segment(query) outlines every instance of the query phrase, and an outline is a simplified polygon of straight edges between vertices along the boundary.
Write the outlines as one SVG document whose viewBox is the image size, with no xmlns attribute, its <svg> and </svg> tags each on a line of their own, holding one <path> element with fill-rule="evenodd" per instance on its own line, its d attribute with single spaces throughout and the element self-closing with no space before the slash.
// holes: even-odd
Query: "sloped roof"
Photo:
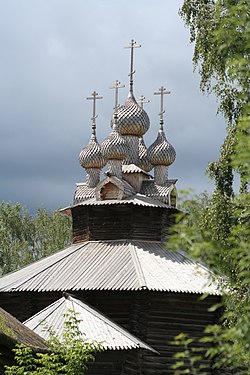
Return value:
<svg viewBox="0 0 250 375">
<path fill-rule="evenodd" d="M 126 174 L 127 173 L 142 173 L 146 175 L 151 177 L 148 172 L 145 171 L 136 165 L 134 164 L 131 164 L 127 165 L 122 165 L 122 173 Z"/>
<path fill-rule="evenodd" d="M 87 342 L 101 344 L 103 349 L 122 350 L 141 348 L 156 351 L 120 326 L 92 307 L 85 303 L 69 295 L 65 294 L 66 295 L 24 322 L 26 326 L 38 334 L 46 340 L 50 338 L 50 333 L 46 326 L 53 330 L 59 339 L 62 338 L 64 330 L 64 326 L 66 319 L 65 314 L 69 314 L 69 311 L 74 314 L 78 322 L 78 328 L 82 338 L 86 339 Z"/>
<path fill-rule="evenodd" d="M 18 320 L 6 311 L 0 308 L 0 345 L 3 345 L 9 348 L 13 348 L 17 344 L 23 344 L 37 350 L 46 350 L 47 347 L 42 337 L 41 337 L 23 324 Z"/>
<path fill-rule="evenodd" d="M 171 192 L 175 187 L 176 179 L 168 180 L 165 186 L 160 186 L 155 184 L 155 181 L 151 179 L 143 181 L 141 187 L 140 194 L 136 194 L 133 188 L 126 180 L 113 177 L 117 179 L 120 184 L 123 184 L 126 194 L 124 194 L 128 197 L 121 200 L 108 200 L 115 204 L 125 204 L 129 203 L 138 204 L 136 198 L 142 199 L 142 197 L 149 202 L 157 204 L 154 201 L 160 202 L 164 197 L 167 198 Z M 99 200 L 96 199 L 96 190 L 100 184 L 106 181 L 103 179 L 97 187 L 92 188 L 87 185 L 87 183 L 76 183 L 77 187 L 74 195 L 73 204 L 74 206 L 83 203 L 87 201 L 89 205 L 101 204 Z M 124 165 L 123 164 L 122 169 L 124 174 L 135 173 L 143 173 L 151 178 L 149 174 L 134 164 Z M 169 208 L 169 204 L 164 207 Z M 111 204 L 110 202 L 108 203 L 102 203 L 105 204 Z"/>
<path fill-rule="evenodd" d="M 149 197 L 155 197 L 159 199 L 161 198 L 159 197 L 167 197 L 175 187 L 175 184 L 177 180 L 168 180 L 168 181 L 165 186 L 160 186 L 155 184 L 154 180 L 146 180 L 142 182 L 141 193 L 141 194 L 145 195 Z"/>
<path fill-rule="evenodd" d="M 219 283 L 212 272 L 202 265 L 194 262 L 179 252 L 164 251 L 162 242 L 118 240 L 116 241 L 90 241 L 72 245 L 63 250 L 12 273 L 0 278 L 0 291 L 34 291 L 97 290 L 140 290 L 145 289 L 157 291 L 165 291 L 191 293 L 206 293 L 214 295 L 220 295 Z"/>
<path fill-rule="evenodd" d="M 98 200 L 97 201 L 95 197 L 93 198 L 86 199 L 86 200 L 75 205 L 64 208 L 60 210 L 60 212 L 64 212 L 64 211 L 76 206 L 84 206 L 115 205 L 122 205 L 131 204 L 140 206 L 155 207 L 165 208 L 172 209 L 170 208 L 177 209 L 174 207 L 172 207 L 156 199 L 151 198 L 144 195 L 138 194 L 133 195 L 133 196 L 119 200 L 112 199 Z"/>
<path fill-rule="evenodd" d="M 96 188 L 90 187 L 86 184 L 88 183 L 77 183 L 76 186 L 76 190 L 74 194 L 74 198 L 73 200 L 74 204 L 76 204 L 84 200 L 85 199 L 87 199 L 95 197 L 95 192 Z"/>
<path fill-rule="evenodd" d="M 100 201 L 102 194 L 101 192 L 105 185 L 110 184 L 117 187 L 120 193 L 119 192 L 118 197 L 115 193 L 116 198 L 112 198 L 110 199 L 117 200 L 122 200 L 132 196 L 136 194 L 136 193 L 132 185 L 129 184 L 126 180 L 118 178 L 119 177 L 113 176 L 107 176 L 106 178 L 99 182 L 97 186 L 96 187 L 96 199 Z"/>
</svg>

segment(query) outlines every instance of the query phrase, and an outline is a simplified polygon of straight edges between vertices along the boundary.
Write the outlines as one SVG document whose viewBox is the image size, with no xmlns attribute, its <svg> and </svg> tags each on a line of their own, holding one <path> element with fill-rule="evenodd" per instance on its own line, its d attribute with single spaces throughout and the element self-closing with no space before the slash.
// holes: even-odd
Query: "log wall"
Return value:
<svg viewBox="0 0 250 375">
<path fill-rule="evenodd" d="M 131 353 L 127 353 L 123 368 L 123 374 L 135 374 L 140 369 L 140 373 L 146 375 L 168 375 L 173 374 L 172 364 L 174 363 L 173 355 L 182 349 L 171 343 L 176 335 L 182 332 L 188 334 L 195 339 L 200 339 L 203 335 L 203 331 L 207 324 L 213 324 L 217 319 L 215 313 L 207 311 L 209 307 L 218 302 L 219 297 L 211 296 L 202 301 L 199 300 L 200 295 L 180 293 L 153 292 L 149 291 L 127 292 L 96 292 L 84 292 L 86 301 L 101 310 L 105 314 L 151 346 L 160 353 L 158 354 L 145 350 L 131 357 Z M 204 357 L 201 363 L 206 366 L 209 374 L 213 374 L 211 367 L 211 363 Z M 195 346 L 200 346 L 196 342 Z"/>
<path fill-rule="evenodd" d="M 73 221 L 73 243 L 91 240 L 105 240 L 128 239 L 159 241 L 165 238 L 166 228 L 170 227 L 173 224 L 174 220 L 173 216 L 177 211 L 167 209 L 136 206 L 127 204 L 125 205 L 101 206 L 78 206 L 74 208 L 72 213 Z"/>
<path fill-rule="evenodd" d="M 157 354 L 146 350 L 122 351 L 122 355 L 117 357 L 117 351 L 103 352 L 102 357 L 103 371 L 96 370 L 99 366 L 98 361 L 91 368 L 90 374 L 109 374 L 116 375 L 120 374 L 167 375 L 174 374 L 171 366 L 174 362 L 173 354 L 180 349 L 171 344 L 173 337 L 182 332 L 190 334 L 193 338 L 201 338 L 206 325 L 214 323 L 216 319 L 215 314 L 207 311 L 210 306 L 218 301 L 218 297 L 211 296 L 200 302 L 199 295 L 180 293 L 156 292 L 144 290 L 146 291 L 83 291 L 75 293 L 76 297 L 82 299 L 99 310 L 151 346 L 161 354 Z M 43 293 L 38 292 L 30 293 L 8 293 L 0 295 L 2 307 L 20 320 L 26 319 L 57 299 L 61 297 L 61 292 Z M 210 370 L 210 363 L 204 358 L 203 362 Z M 210 375 L 213 372 L 209 370 Z"/>
</svg>

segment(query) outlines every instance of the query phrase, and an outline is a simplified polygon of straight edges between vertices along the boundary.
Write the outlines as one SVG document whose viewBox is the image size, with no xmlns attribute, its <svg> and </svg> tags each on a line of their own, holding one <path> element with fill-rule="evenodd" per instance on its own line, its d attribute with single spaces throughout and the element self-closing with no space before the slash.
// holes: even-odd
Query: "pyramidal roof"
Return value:
<svg viewBox="0 0 250 375">
<path fill-rule="evenodd" d="M 0 278 L 0 292 L 27 291 L 104 290 L 143 290 L 175 292 L 220 295 L 220 280 L 205 266 L 195 262 L 179 252 L 165 251 L 162 243 L 158 242 L 120 240 L 112 241 L 90 241 L 72 245 L 54 254 L 14 272 Z"/>
<path fill-rule="evenodd" d="M 123 350 L 141 348 L 156 352 L 155 350 L 120 326 L 92 307 L 85 303 L 65 293 L 64 297 L 61 298 L 41 311 L 24 322 L 24 325 L 46 340 L 50 339 L 50 331 L 54 332 L 59 339 L 62 339 L 66 322 L 69 314 L 75 317 L 77 321 L 77 325 L 80 335 L 86 342 L 100 344 L 103 349 L 119 350 Z"/>
</svg>

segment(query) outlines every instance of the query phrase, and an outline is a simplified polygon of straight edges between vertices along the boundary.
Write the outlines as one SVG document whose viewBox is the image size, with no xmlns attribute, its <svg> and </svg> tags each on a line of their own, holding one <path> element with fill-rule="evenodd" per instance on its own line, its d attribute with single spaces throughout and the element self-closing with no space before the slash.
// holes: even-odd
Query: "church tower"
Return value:
<svg viewBox="0 0 250 375">
<path fill-rule="evenodd" d="M 90 367 L 89 374 L 116 375 L 172 375 L 173 354 L 177 350 L 172 344 L 173 337 L 182 332 L 190 334 L 195 338 L 200 338 L 206 325 L 215 321 L 215 315 L 207 309 L 220 298 L 220 288 L 212 273 L 203 265 L 194 262 L 183 252 L 165 251 L 164 245 L 167 240 L 167 229 L 174 223 L 174 216 L 178 210 L 176 200 L 176 180 L 168 178 L 168 170 L 175 160 L 176 154 L 174 147 L 169 143 L 164 130 L 164 95 L 170 93 L 162 86 L 156 94 L 160 99 L 160 121 L 158 134 L 152 145 L 147 148 L 143 138 L 150 126 L 149 117 L 143 107 L 143 100 L 139 105 L 133 93 L 134 78 L 134 50 L 139 46 L 133 39 L 128 47 L 130 51 L 129 93 L 124 105 L 118 106 L 118 96 L 119 80 L 115 84 L 115 102 L 110 134 L 102 143 L 98 144 L 96 134 L 97 100 L 102 99 L 95 90 L 89 98 L 93 101 L 92 132 L 89 143 L 80 152 L 79 158 L 80 164 L 86 171 L 86 181 L 77 184 L 72 205 L 61 210 L 63 214 L 72 215 L 73 231 L 73 243 L 67 248 L 0 279 L 1 306 L 20 319 L 27 320 L 26 324 L 38 333 L 43 335 L 39 318 L 53 316 L 52 323 L 56 321 L 55 330 L 61 320 L 59 313 L 68 304 L 75 311 L 80 311 L 87 324 L 88 339 L 96 338 L 97 332 L 106 341 L 105 350 Z M 203 360 L 208 372 L 212 374 L 209 361 Z M 210 296 L 203 300 L 198 299 L 204 293 Z M 63 300 L 62 293 L 69 296 Z"/>
</svg>

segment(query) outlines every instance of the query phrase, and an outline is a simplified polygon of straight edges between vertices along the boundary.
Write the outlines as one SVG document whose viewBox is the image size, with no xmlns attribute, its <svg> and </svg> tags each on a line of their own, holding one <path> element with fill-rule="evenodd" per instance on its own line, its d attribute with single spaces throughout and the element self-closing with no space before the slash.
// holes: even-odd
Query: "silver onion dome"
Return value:
<svg viewBox="0 0 250 375">
<path fill-rule="evenodd" d="M 160 165 L 169 166 L 174 162 L 176 157 L 176 153 L 174 148 L 167 140 L 164 132 L 161 128 L 158 133 L 157 139 L 155 141 L 148 149 L 149 160 L 152 165 L 155 166 Z"/>
<path fill-rule="evenodd" d="M 176 153 L 174 148 L 167 140 L 165 135 L 163 126 L 164 122 L 163 116 L 165 112 L 163 105 L 163 98 L 165 94 L 170 94 L 170 91 L 166 91 L 166 87 L 165 89 L 162 85 L 157 93 L 156 91 L 153 95 L 160 95 L 161 100 L 160 103 L 160 114 L 159 112 L 160 120 L 160 127 L 157 138 L 153 144 L 148 148 L 149 159 L 152 165 L 156 167 L 159 166 L 164 166 L 168 167 L 173 163 L 176 157 Z"/>
<path fill-rule="evenodd" d="M 127 143 L 120 135 L 118 130 L 116 114 L 114 116 L 113 128 L 109 136 L 102 142 L 101 146 L 101 150 L 103 155 L 105 159 L 110 160 L 121 160 L 125 159 L 129 152 L 129 147 Z"/>
<path fill-rule="evenodd" d="M 126 135 L 141 136 L 145 134 L 148 130 L 150 126 L 150 121 L 148 116 L 144 109 L 139 105 L 131 92 L 130 92 L 128 97 L 124 105 L 120 106 L 117 111 L 118 120 L 117 121 L 118 127 L 121 135 Z"/>
<path fill-rule="evenodd" d="M 96 101 L 97 99 L 101 99 L 104 97 L 98 96 L 98 92 L 94 91 L 91 95 L 91 97 L 87 97 L 88 100 L 92 100 L 93 102 L 92 128 L 92 134 L 89 142 L 87 146 L 82 149 L 79 155 L 79 160 L 80 164 L 83 168 L 90 169 L 100 169 L 104 167 L 106 163 L 106 161 L 102 154 L 101 149 L 101 147 L 97 141 L 96 134 L 96 117 L 97 119 L 96 110 Z"/>
<path fill-rule="evenodd" d="M 148 150 L 146 146 L 142 137 L 140 137 L 139 142 L 138 149 L 139 153 L 138 162 L 138 166 L 145 171 L 148 172 L 153 169 L 153 165 L 150 163 L 148 155 Z"/>
<path fill-rule="evenodd" d="M 87 146 L 82 149 L 79 155 L 79 161 L 81 166 L 88 169 L 93 168 L 101 169 L 105 166 L 106 162 L 106 161 L 101 151 L 101 147 L 97 141 L 95 134 L 92 134 L 92 135 L 89 142 Z"/>
</svg>

